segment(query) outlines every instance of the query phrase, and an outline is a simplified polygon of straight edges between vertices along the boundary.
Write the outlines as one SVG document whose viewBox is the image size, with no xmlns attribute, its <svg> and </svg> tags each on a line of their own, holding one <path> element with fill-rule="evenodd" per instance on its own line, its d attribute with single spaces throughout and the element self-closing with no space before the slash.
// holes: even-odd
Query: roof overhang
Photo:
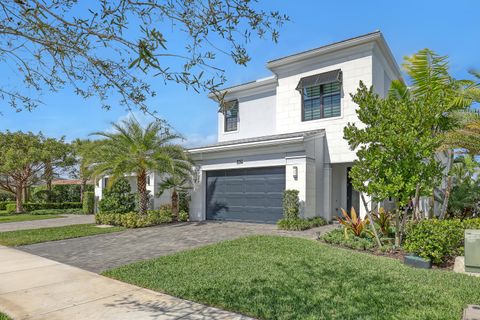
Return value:
<svg viewBox="0 0 480 320">
<path fill-rule="evenodd" d="M 238 150 L 253 148 L 257 148 L 290 144 L 297 143 L 301 143 L 310 138 L 316 136 L 325 136 L 325 130 L 311 130 L 313 131 L 300 132 L 288 134 L 283 134 L 258 138 L 235 140 L 228 142 L 224 142 L 214 145 L 189 149 L 188 152 L 193 155 L 205 153 L 220 152 Z"/>
<path fill-rule="evenodd" d="M 322 55 L 370 43 L 376 43 L 387 59 L 388 63 L 392 65 L 397 77 L 402 78 L 400 69 L 396 61 L 381 32 L 378 31 L 345 40 L 334 43 L 288 56 L 269 61 L 266 66 L 270 70 L 275 73 L 275 69 L 310 59 Z"/>
<path fill-rule="evenodd" d="M 266 78 L 226 88 L 221 90 L 216 93 L 211 93 L 207 96 L 211 99 L 218 101 L 220 97 L 228 98 L 230 96 L 234 96 L 237 98 L 254 94 L 265 92 L 272 91 L 276 88 L 277 84 L 277 79 L 274 75 Z"/>
</svg>

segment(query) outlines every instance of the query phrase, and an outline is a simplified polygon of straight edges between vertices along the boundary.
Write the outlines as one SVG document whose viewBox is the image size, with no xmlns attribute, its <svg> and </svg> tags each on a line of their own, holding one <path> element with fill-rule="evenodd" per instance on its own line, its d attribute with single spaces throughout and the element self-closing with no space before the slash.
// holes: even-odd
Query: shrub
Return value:
<svg viewBox="0 0 480 320">
<path fill-rule="evenodd" d="M 170 212 L 163 211 L 159 210 L 149 210 L 145 216 L 141 216 L 138 212 L 120 213 L 98 213 L 95 215 L 96 223 L 99 224 L 105 224 L 119 226 L 123 226 L 129 228 L 138 228 L 152 226 L 172 222 L 173 218 Z"/>
<path fill-rule="evenodd" d="M 129 182 L 124 178 L 120 178 L 115 181 L 109 189 L 104 190 L 104 193 L 102 199 L 99 203 L 98 208 L 100 212 L 109 213 L 128 213 L 134 211 L 136 203 L 135 198 L 135 194 L 131 194 L 131 188 Z"/>
<path fill-rule="evenodd" d="M 15 195 L 11 193 L 0 190 L 0 204 L 1 202 L 10 201 L 15 201 Z M 5 210 L 5 208 L 1 209 L 0 210 Z"/>
<path fill-rule="evenodd" d="M 2 211 L 6 210 L 6 206 L 9 204 L 16 204 L 16 202 L 14 201 L 0 201 L 0 211 Z"/>
<path fill-rule="evenodd" d="M 408 224 L 406 231 L 406 236 L 404 244 L 404 249 L 409 252 L 416 254 L 424 258 L 431 259 L 433 263 L 438 264 L 447 260 L 448 258 L 463 254 L 464 234 L 464 229 L 480 229 L 480 217 L 473 219 L 467 219 L 463 221 L 456 219 L 441 220 L 433 219 L 423 220 L 419 222 Z"/>
<path fill-rule="evenodd" d="M 325 225 L 326 224 L 326 220 L 320 217 L 313 217 L 315 218 L 305 219 L 298 218 L 294 219 L 282 219 L 277 222 L 277 224 L 278 228 L 284 230 L 299 231 L 308 229 Z"/>
<path fill-rule="evenodd" d="M 191 198 L 189 193 L 185 191 L 181 191 L 179 192 L 178 193 L 178 199 L 179 211 L 189 212 L 189 205 Z M 180 217 L 179 220 L 180 222 Z"/>
<path fill-rule="evenodd" d="M 149 210 L 145 216 L 142 216 L 136 212 L 122 213 L 112 213 L 106 212 L 96 213 L 95 218 L 97 224 L 105 224 L 119 226 L 123 226 L 129 228 L 138 228 L 152 226 L 167 223 L 171 223 L 173 220 L 172 210 L 170 205 L 164 205 L 158 210 Z"/>
<path fill-rule="evenodd" d="M 367 235 L 370 236 L 372 232 L 368 228 L 368 223 L 369 223 L 368 219 L 363 219 L 359 216 L 357 214 L 354 208 L 352 206 L 350 217 L 347 213 L 343 208 L 341 210 L 343 218 L 338 217 L 339 223 L 343 225 L 344 229 L 344 236 L 347 240 L 349 238 L 349 234 L 353 234 L 353 236 L 358 237 L 363 237 Z"/>
<path fill-rule="evenodd" d="M 288 189 L 284 191 L 283 198 L 283 213 L 284 219 L 298 219 L 299 213 L 299 196 L 298 198 L 299 190 L 294 190 Z"/>
<path fill-rule="evenodd" d="M 6 210 L 7 214 L 12 214 L 16 213 L 16 203 L 10 203 L 6 205 Z"/>
<path fill-rule="evenodd" d="M 178 221 L 180 222 L 184 222 L 188 221 L 189 217 L 189 213 L 186 211 L 182 211 L 184 210 L 180 211 L 179 212 L 178 217 Z"/>
<path fill-rule="evenodd" d="M 36 210 L 58 209 L 81 209 L 82 207 L 82 203 L 80 202 L 64 202 L 62 203 L 25 203 L 23 204 L 24 210 L 28 212 Z"/>
<path fill-rule="evenodd" d="M 351 236 L 345 239 L 344 231 L 340 229 L 335 229 L 325 234 L 320 237 L 321 240 L 327 243 L 341 246 L 357 250 L 373 250 L 376 246 L 374 240 L 370 237 L 363 237 Z"/>
<path fill-rule="evenodd" d="M 383 235 L 387 235 L 390 233 L 392 218 L 392 214 L 384 209 L 385 208 L 380 208 L 377 213 L 372 214 L 372 218 L 373 220 L 378 226 Z"/>
<path fill-rule="evenodd" d="M 94 209 L 95 199 L 94 192 L 84 192 L 83 197 L 83 207 L 82 207 L 84 215 L 85 214 L 92 214 L 94 213 Z"/>
<path fill-rule="evenodd" d="M 77 209 L 73 208 L 74 209 L 45 209 L 29 211 L 28 214 L 37 215 L 56 214 L 83 214 L 83 213 L 82 209 L 78 208 Z"/>
</svg>

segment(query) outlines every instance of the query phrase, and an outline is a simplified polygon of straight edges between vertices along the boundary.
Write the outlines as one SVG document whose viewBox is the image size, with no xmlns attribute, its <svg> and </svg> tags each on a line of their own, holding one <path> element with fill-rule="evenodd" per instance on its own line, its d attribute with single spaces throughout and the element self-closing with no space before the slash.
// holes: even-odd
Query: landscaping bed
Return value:
<svg viewBox="0 0 480 320">
<path fill-rule="evenodd" d="M 33 229 L 13 231 L 4 232 L 0 232 L 0 245 L 11 246 L 17 246 L 38 243 L 42 242 L 60 240 L 87 236 L 121 231 L 126 228 L 120 227 L 99 228 L 92 224 L 83 224 L 81 225 L 71 225 L 67 226 Z"/>
<path fill-rule="evenodd" d="M 262 319 L 459 319 L 466 304 L 480 304 L 480 279 L 440 270 L 427 270 L 410 268 L 393 259 L 359 253 L 300 238 L 265 236 L 253 236 L 217 244 L 172 255 L 136 263 L 105 272 L 106 276 L 154 290 Z"/>
</svg>

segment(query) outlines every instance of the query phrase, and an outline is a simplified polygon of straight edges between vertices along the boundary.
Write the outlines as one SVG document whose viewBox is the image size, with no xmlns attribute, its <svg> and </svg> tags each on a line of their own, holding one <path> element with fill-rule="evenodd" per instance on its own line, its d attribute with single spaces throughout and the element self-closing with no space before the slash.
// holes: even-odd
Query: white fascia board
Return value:
<svg viewBox="0 0 480 320">
<path fill-rule="evenodd" d="M 260 93 L 271 91 L 275 89 L 277 85 L 277 80 L 275 76 L 272 76 L 258 80 L 223 89 L 219 91 L 219 95 L 225 95 L 228 100 L 228 96 L 234 96 L 237 98 L 245 96 L 249 96 Z M 211 99 L 218 102 L 217 95 L 211 93 L 207 96 Z"/>
<path fill-rule="evenodd" d="M 321 55 L 328 53 L 337 51 L 367 43 L 375 41 L 381 37 L 381 32 L 375 32 L 370 34 L 342 41 L 328 45 L 315 49 L 310 50 L 282 58 L 270 61 L 266 65 L 268 69 L 275 73 L 274 69 L 280 67 L 286 66 L 286 65 L 303 61 Z"/>
<path fill-rule="evenodd" d="M 240 149 L 261 147 L 275 145 L 298 142 L 304 142 L 304 136 L 298 136 L 300 137 L 287 138 L 271 140 L 263 141 L 248 142 L 236 144 L 215 146 L 202 148 L 195 148 L 187 151 L 192 154 L 197 154 L 214 152 L 218 152 L 234 150 Z"/>
</svg>

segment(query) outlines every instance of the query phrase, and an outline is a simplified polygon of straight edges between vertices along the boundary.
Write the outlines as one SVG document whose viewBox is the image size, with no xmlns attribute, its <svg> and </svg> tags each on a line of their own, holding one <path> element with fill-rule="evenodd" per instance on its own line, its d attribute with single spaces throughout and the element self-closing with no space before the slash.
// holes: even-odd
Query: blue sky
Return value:
<svg viewBox="0 0 480 320">
<path fill-rule="evenodd" d="M 454 2 L 440 1 L 327 1 L 309 0 L 283 1 L 273 0 L 261 1 L 261 7 L 267 10 L 278 10 L 289 15 L 292 20 L 281 29 L 279 43 L 275 44 L 266 40 L 255 40 L 248 47 L 252 60 L 247 67 L 238 66 L 225 57 L 221 57 L 217 62 L 218 66 L 226 70 L 228 81 L 227 85 L 232 85 L 271 75 L 264 65 L 268 60 L 381 29 L 399 65 L 404 56 L 412 54 L 423 48 L 430 48 L 440 54 L 449 56 L 452 74 L 458 78 L 468 77 L 467 70 L 471 68 L 480 69 L 480 20 L 478 14 L 480 10 L 480 2 L 475 0 L 459 0 Z M 44 104 L 31 112 L 24 111 L 19 113 L 13 112 L 5 101 L 0 100 L 0 130 L 42 131 L 46 135 L 56 137 L 64 136 L 69 140 L 76 138 L 86 138 L 90 132 L 108 129 L 109 123 L 127 117 L 127 111 L 121 107 L 115 107 L 109 111 L 102 110 L 95 99 L 83 100 L 67 88 L 57 93 L 46 92 L 42 98 Z M 205 93 L 197 93 L 192 90 L 186 91 L 183 86 L 172 83 L 165 85 L 161 79 L 150 82 L 157 92 L 157 97 L 150 102 L 150 107 L 155 110 L 189 140 L 189 145 L 200 145 L 214 142 L 216 137 L 217 105 L 207 98 Z M 1 82 L 23 86 L 13 72 L 5 72 L 0 63 L 0 70 L 3 74 Z M 149 121 L 145 116 L 136 114 L 143 121 Z"/>
</svg>

